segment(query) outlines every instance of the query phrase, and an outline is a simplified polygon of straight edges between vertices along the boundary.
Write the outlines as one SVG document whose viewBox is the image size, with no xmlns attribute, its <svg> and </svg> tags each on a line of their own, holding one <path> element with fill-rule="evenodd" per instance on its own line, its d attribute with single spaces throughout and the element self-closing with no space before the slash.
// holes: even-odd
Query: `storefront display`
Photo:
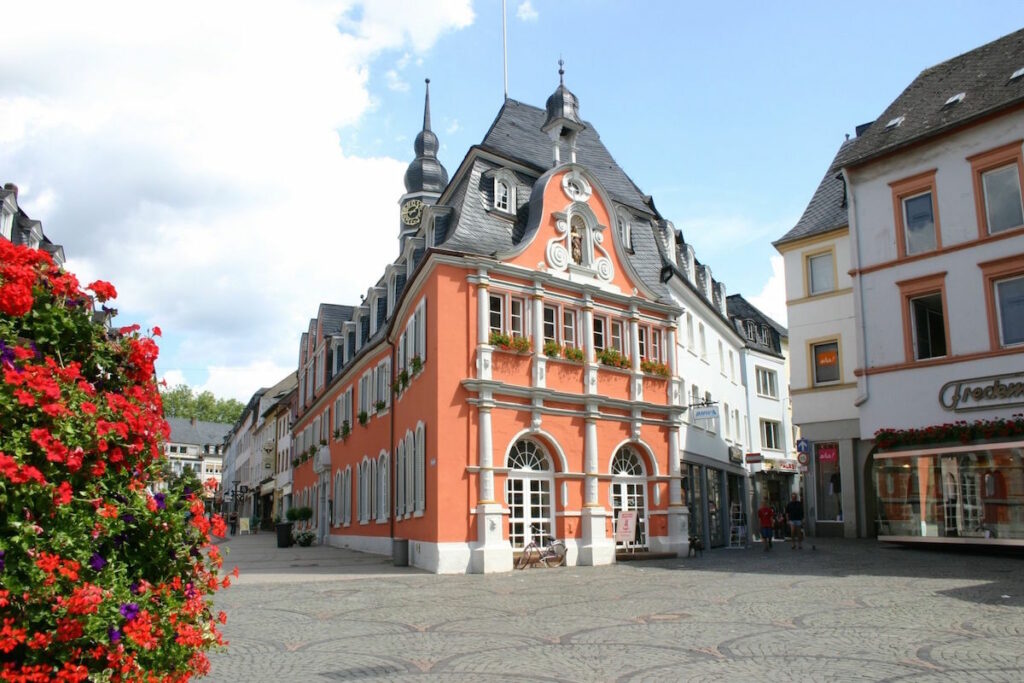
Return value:
<svg viewBox="0 0 1024 683">
<path fill-rule="evenodd" d="M 909 540 L 1024 545 L 1024 441 L 996 444 L 970 444 L 876 453 L 873 474 L 877 498 L 877 527 L 880 540 Z"/>
</svg>

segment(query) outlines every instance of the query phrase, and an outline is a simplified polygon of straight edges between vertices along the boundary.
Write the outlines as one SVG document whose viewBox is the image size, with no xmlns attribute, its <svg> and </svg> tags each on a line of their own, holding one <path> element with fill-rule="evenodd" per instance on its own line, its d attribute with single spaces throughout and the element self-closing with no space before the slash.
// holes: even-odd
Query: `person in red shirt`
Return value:
<svg viewBox="0 0 1024 683">
<path fill-rule="evenodd" d="M 765 543 L 765 551 L 771 550 L 773 541 L 773 528 L 775 513 L 766 498 L 757 512 L 761 528 L 761 536 Z"/>
</svg>

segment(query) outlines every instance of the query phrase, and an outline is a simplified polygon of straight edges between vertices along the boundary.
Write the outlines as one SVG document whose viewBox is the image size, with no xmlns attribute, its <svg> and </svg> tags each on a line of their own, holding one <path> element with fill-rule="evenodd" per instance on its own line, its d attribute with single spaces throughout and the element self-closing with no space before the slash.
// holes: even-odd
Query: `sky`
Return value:
<svg viewBox="0 0 1024 683">
<path fill-rule="evenodd" d="M 440 160 L 453 175 L 471 145 L 480 142 L 504 101 L 501 0 L 325 0 L 176 3 L 1 1 L 6 33 L 0 44 L 0 181 L 19 185 L 19 203 L 67 253 L 67 267 L 84 282 L 107 279 L 118 289 L 118 323 L 162 328 L 160 377 L 242 401 L 296 369 L 299 338 L 320 303 L 356 304 L 398 254 L 399 200 L 423 111 L 424 78 L 430 78 L 432 124 L 441 141 Z M 507 0 L 508 97 L 540 107 L 558 84 L 558 59 L 565 59 L 565 82 L 616 161 L 678 229 L 718 280 L 785 324 L 782 260 L 770 244 L 795 225 L 845 135 L 879 116 L 920 71 L 1024 26 L 1024 2 L 736 2 Z"/>
</svg>

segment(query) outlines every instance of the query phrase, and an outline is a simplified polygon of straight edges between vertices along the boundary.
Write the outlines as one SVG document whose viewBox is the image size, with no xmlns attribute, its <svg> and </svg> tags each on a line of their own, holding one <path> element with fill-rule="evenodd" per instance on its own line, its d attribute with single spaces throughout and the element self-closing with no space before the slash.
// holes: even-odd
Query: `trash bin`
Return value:
<svg viewBox="0 0 1024 683">
<path fill-rule="evenodd" d="M 293 542 L 292 530 L 293 526 L 293 522 L 280 522 L 276 524 L 277 542 L 277 548 L 287 548 L 292 546 Z"/>
<path fill-rule="evenodd" d="M 409 565 L 409 556 L 408 549 L 409 541 L 406 539 L 394 538 L 392 554 L 393 558 L 393 565 L 397 567 L 404 567 Z"/>
</svg>

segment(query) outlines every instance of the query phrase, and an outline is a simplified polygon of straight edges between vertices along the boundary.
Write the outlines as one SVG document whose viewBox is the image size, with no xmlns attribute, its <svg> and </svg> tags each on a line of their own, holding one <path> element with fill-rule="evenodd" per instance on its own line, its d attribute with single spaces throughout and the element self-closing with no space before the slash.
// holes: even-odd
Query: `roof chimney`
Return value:
<svg viewBox="0 0 1024 683">
<path fill-rule="evenodd" d="M 198 426 L 197 425 L 197 418 L 194 416 L 192 416 L 191 419 L 191 425 L 194 427 Z"/>
<path fill-rule="evenodd" d="M 4 184 L 4 189 L 13 192 L 15 199 L 19 198 L 18 197 L 18 186 L 13 183 L 9 182 Z"/>
</svg>

